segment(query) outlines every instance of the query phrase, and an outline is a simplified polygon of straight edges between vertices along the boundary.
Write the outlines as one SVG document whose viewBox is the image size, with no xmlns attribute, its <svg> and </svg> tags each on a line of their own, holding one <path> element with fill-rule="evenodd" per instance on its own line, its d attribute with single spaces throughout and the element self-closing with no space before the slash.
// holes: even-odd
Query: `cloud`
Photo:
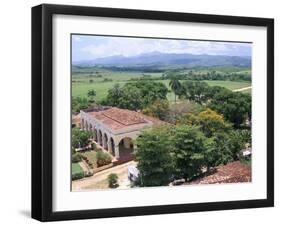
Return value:
<svg viewBox="0 0 281 226">
<path fill-rule="evenodd" d="M 251 44 L 243 43 L 218 42 L 208 41 L 177 40 L 159 39 L 137 38 L 114 37 L 94 36 L 74 36 L 74 42 L 76 42 L 78 50 L 76 49 L 77 54 L 86 55 L 90 59 L 112 56 L 116 55 L 131 56 L 137 55 L 150 52 L 156 51 L 164 53 L 184 53 L 197 54 L 220 55 L 232 55 L 239 56 L 244 55 L 251 56 Z M 82 41 L 85 44 L 81 44 Z"/>
<path fill-rule="evenodd" d="M 73 36 L 74 41 L 77 42 L 81 42 L 82 40 L 80 36 Z"/>
</svg>

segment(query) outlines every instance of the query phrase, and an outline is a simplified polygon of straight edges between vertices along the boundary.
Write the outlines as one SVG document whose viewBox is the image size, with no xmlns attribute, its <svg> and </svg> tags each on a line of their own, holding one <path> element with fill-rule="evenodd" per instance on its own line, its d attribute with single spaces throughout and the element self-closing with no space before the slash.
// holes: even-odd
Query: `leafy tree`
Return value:
<svg viewBox="0 0 281 226">
<path fill-rule="evenodd" d="M 208 109 L 205 110 L 196 115 L 194 114 L 189 114 L 183 118 L 181 119 L 180 123 L 184 124 L 198 125 L 206 136 L 209 137 L 213 136 L 215 132 L 220 132 L 225 131 L 231 127 L 229 123 L 225 122 L 223 115 L 219 114 L 216 112 L 208 108 Z"/>
<path fill-rule="evenodd" d="M 143 105 L 142 109 L 150 105 L 155 101 L 158 99 L 164 100 L 168 99 L 166 98 L 168 91 L 168 90 L 166 86 L 162 83 L 161 82 L 147 81 L 138 81 L 140 82 L 131 83 L 127 83 L 124 87 L 128 88 L 129 89 L 135 87 L 140 91 L 142 102 L 143 100 Z"/>
<path fill-rule="evenodd" d="M 72 111 L 73 113 L 77 113 L 82 109 L 87 109 L 91 104 L 88 100 L 87 98 L 75 97 L 77 98 L 72 97 Z"/>
<path fill-rule="evenodd" d="M 198 127 L 186 125 L 182 125 L 176 127 L 173 132 L 172 141 L 172 146 L 174 155 L 175 165 L 175 171 L 177 176 L 186 180 L 193 178 L 195 176 L 200 174 L 205 162 L 205 148 L 206 138 L 204 134 L 200 131 Z"/>
<path fill-rule="evenodd" d="M 218 133 L 213 137 L 212 142 L 208 143 L 208 154 L 205 159 L 207 163 L 208 168 L 211 167 L 209 166 L 214 167 L 221 164 L 226 164 L 229 162 L 233 161 L 233 157 L 231 148 L 230 144 L 231 144 L 230 138 L 228 134 L 223 132 L 219 132 L 221 133 Z"/>
<path fill-rule="evenodd" d="M 92 90 L 89 90 L 87 94 L 89 98 L 89 102 L 92 103 L 96 102 L 95 101 L 94 98 L 96 95 L 96 91 L 94 89 L 90 89 Z"/>
<path fill-rule="evenodd" d="M 85 147 L 89 142 L 89 140 L 92 134 L 91 132 L 78 129 L 79 128 L 73 128 L 72 131 L 72 147 L 77 148 L 81 147 Z"/>
<path fill-rule="evenodd" d="M 143 81 L 137 81 L 139 82 L 127 83 L 121 88 L 118 84 L 108 91 L 107 99 L 106 101 L 108 105 L 115 106 L 132 110 L 138 110 L 146 108 L 154 102 L 159 99 L 166 100 L 166 96 L 168 92 L 167 87 L 163 84 L 159 82 Z"/>
<path fill-rule="evenodd" d="M 181 84 L 179 80 L 175 78 L 174 78 L 170 80 L 169 85 L 174 93 L 175 95 L 175 104 L 176 102 L 176 95 L 179 95 L 180 93 L 181 88 Z"/>
<path fill-rule="evenodd" d="M 121 108 L 133 110 L 138 110 L 143 108 L 143 101 L 142 97 L 141 92 L 137 87 L 133 86 L 128 86 L 124 85 L 126 86 L 122 89 L 123 93 L 122 97 L 120 99 L 119 97 L 119 102 L 117 106 Z"/>
<path fill-rule="evenodd" d="M 143 113 L 150 116 L 160 118 L 158 119 L 164 120 L 166 117 L 167 113 L 169 109 L 169 104 L 167 100 L 156 100 L 153 104 L 142 110 L 142 114 Z"/>
<path fill-rule="evenodd" d="M 238 159 L 238 155 L 240 151 L 244 148 L 245 148 L 245 144 L 248 137 L 245 137 L 245 130 L 231 130 L 228 134 L 230 139 L 229 143 L 232 154 L 233 161 Z"/>
<path fill-rule="evenodd" d="M 143 131 L 141 135 L 136 139 L 137 145 L 136 159 L 138 163 L 137 166 L 140 172 L 141 182 L 141 186 L 157 186 L 168 185 L 171 179 L 173 171 L 173 161 L 172 156 L 170 152 L 171 148 L 171 145 L 169 133 L 169 127 L 156 127 L 151 130 L 147 131 Z"/>
<path fill-rule="evenodd" d="M 180 96 L 184 97 L 188 99 L 196 102 L 200 104 L 202 104 L 206 102 L 208 100 L 209 86 L 206 82 L 190 81 L 185 81 L 182 85 L 183 88 L 181 89 Z"/>
<path fill-rule="evenodd" d="M 213 99 L 215 95 L 223 91 L 228 92 L 229 92 L 231 91 L 223 87 L 219 86 L 209 86 L 208 91 L 206 95 L 208 99 Z"/>
<path fill-rule="evenodd" d="M 206 161 L 208 167 L 211 167 L 210 166 L 214 167 L 221 164 L 226 164 L 233 161 L 237 160 L 239 152 L 244 148 L 245 144 L 245 138 L 243 137 L 243 133 L 240 132 L 242 131 L 236 130 L 232 130 L 227 133 L 223 132 L 219 132 L 214 135 L 209 141 L 207 150 Z"/>
<path fill-rule="evenodd" d="M 92 90 L 89 90 L 87 94 L 89 98 L 90 97 L 95 97 L 96 95 L 96 91 L 94 89 L 90 89 Z"/>
<path fill-rule="evenodd" d="M 113 106 L 117 106 L 119 105 L 119 101 L 120 99 L 123 95 L 123 91 L 121 87 L 117 82 L 116 85 L 115 83 L 111 89 L 110 88 L 108 92 L 106 101 L 108 105 Z"/>
<path fill-rule="evenodd" d="M 234 127 L 238 128 L 242 125 L 248 117 L 249 121 L 251 118 L 251 96 L 247 94 L 245 94 L 238 92 L 232 92 L 228 90 L 222 90 L 222 91 L 214 95 L 213 99 L 209 105 L 210 108 L 224 115 L 225 119 L 226 119 L 234 124 Z"/>
</svg>

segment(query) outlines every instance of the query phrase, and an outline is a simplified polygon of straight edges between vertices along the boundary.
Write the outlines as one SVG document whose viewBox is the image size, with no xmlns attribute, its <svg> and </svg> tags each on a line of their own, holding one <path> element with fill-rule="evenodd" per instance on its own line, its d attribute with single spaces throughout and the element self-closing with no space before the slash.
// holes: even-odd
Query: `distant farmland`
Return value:
<svg viewBox="0 0 281 226">
<path fill-rule="evenodd" d="M 130 72 L 114 72 L 105 70 L 94 74 L 90 72 L 82 73 L 77 72 L 73 73 L 72 80 L 72 97 L 86 97 L 89 90 L 94 89 L 96 93 L 95 101 L 100 101 L 105 98 L 109 89 L 113 87 L 113 85 L 117 83 L 122 86 L 129 82 L 135 82 L 131 79 L 136 79 L 141 77 L 148 76 L 152 78 L 161 78 L 162 73 L 152 73 Z M 212 80 L 212 81 L 208 80 L 207 83 L 211 86 L 220 86 L 232 90 L 238 89 L 250 86 L 252 82 L 242 81 L 216 81 Z M 174 95 L 172 91 L 168 93 L 167 97 L 170 101 L 174 100 Z M 168 88 L 170 90 L 169 84 L 169 80 L 153 80 L 158 81 L 164 83 Z M 250 92 L 250 89 L 243 91 L 244 92 Z"/>
</svg>

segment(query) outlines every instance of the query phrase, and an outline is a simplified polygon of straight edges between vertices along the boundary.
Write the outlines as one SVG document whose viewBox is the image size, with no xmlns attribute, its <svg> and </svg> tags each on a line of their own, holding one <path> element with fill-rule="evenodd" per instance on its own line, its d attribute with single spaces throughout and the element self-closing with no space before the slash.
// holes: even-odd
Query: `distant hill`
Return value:
<svg viewBox="0 0 281 226">
<path fill-rule="evenodd" d="M 124 68 L 133 67 L 137 67 L 166 66 L 176 66 L 188 68 L 195 67 L 230 66 L 251 67 L 251 58 L 246 56 L 246 57 L 235 56 L 217 55 L 206 55 L 184 54 L 167 53 L 155 52 L 148 53 L 142 54 L 136 56 L 126 57 L 122 55 L 118 55 L 107 57 L 90 60 L 84 61 L 74 62 L 72 66 L 81 67 L 90 67 L 94 66 L 107 67 L 126 67 Z"/>
</svg>

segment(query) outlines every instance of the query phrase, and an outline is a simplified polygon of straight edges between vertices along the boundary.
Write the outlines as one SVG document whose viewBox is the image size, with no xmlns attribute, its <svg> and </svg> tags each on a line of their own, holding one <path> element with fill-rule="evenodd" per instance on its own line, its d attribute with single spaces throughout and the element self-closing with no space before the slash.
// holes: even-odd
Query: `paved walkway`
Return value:
<svg viewBox="0 0 281 226">
<path fill-rule="evenodd" d="M 95 185 L 103 183 L 103 184 L 107 185 L 106 179 L 109 174 L 114 173 L 118 175 L 118 179 L 119 187 L 117 188 L 129 188 L 130 186 L 130 182 L 127 176 L 127 168 L 130 164 L 135 166 L 138 164 L 134 161 L 130 161 L 130 162 L 113 167 L 94 174 L 93 176 L 84 178 L 79 180 L 72 181 L 72 189 L 73 191 L 86 190 L 95 189 Z"/>
</svg>

